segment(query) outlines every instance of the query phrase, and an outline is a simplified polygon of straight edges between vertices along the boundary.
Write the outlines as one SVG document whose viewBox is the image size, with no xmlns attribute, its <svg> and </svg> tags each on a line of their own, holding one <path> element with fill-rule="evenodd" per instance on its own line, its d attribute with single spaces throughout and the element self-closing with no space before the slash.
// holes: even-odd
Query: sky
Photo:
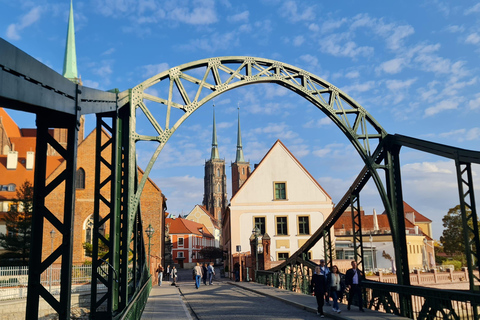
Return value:
<svg viewBox="0 0 480 320">
<path fill-rule="evenodd" d="M 334 2 L 304 0 L 300 1 L 260 0 L 253 1 L 213 0 L 102 0 L 74 1 L 77 59 L 78 70 L 84 85 L 102 90 L 116 89 L 126 90 L 161 72 L 185 63 L 217 56 L 254 56 L 288 63 L 318 76 L 338 87 L 366 109 L 386 131 L 472 150 L 479 150 L 480 78 L 480 2 L 431 0 L 403 1 L 344 1 Z M 227 162 L 228 195 L 231 196 L 230 164 L 235 158 L 238 107 L 240 114 L 243 148 L 246 160 L 257 164 L 277 139 L 281 140 L 337 203 L 363 167 L 363 163 L 349 141 L 323 113 L 299 95 L 275 84 L 258 84 L 239 88 L 220 95 L 214 100 L 220 157 Z M 168 199 L 168 213 L 185 215 L 203 200 L 204 162 L 210 157 L 213 106 L 212 102 L 203 106 L 189 117 L 173 135 L 159 157 L 150 175 Z M 62 73 L 70 0 L 0 1 L 0 36 L 56 71 Z M 459 202 L 454 162 L 403 147 L 400 155 L 404 200 L 432 221 L 433 237 L 438 240 L 443 230 L 442 217 Z M 375 186 L 370 181 L 360 195 L 360 203 L 367 214 L 382 213 L 384 209 Z M 137 155 L 139 165 L 145 169 L 156 144 L 139 143 Z M 12 117 L 21 128 L 35 127 L 34 115 L 10 111 Z M 473 165 L 475 188 L 480 191 L 479 166 Z M 93 129 L 95 118 L 90 115 L 86 117 L 87 133 Z"/>
</svg>

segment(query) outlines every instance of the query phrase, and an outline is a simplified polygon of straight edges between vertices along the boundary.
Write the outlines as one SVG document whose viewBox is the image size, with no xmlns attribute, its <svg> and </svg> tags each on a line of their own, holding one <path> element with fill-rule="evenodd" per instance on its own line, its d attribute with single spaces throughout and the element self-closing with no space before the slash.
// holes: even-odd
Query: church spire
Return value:
<svg viewBox="0 0 480 320">
<path fill-rule="evenodd" d="M 213 128 L 212 141 L 211 160 L 218 159 L 220 159 L 219 156 L 216 131 L 215 115 L 215 111 L 213 109 Z"/>
<path fill-rule="evenodd" d="M 64 62 L 63 71 L 63 76 L 66 78 L 71 80 L 76 83 L 79 83 L 79 79 L 77 69 L 76 49 L 75 44 L 75 35 L 74 22 L 73 5 L 72 0 L 71 0 L 69 18 L 67 33 L 66 45 Z"/>
<path fill-rule="evenodd" d="M 243 149 L 242 145 L 241 136 L 240 122 L 239 107 L 238 109 L 238 123 L 237 142 L 236 161 L 234 162 L 245 162 L 243 153 Z"/>
</svg>

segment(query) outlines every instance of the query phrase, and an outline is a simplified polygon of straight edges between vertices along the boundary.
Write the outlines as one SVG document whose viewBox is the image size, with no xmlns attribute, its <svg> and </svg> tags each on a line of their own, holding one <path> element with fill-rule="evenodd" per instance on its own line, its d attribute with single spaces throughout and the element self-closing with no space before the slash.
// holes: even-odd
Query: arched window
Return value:
<svg viewBox="0 0 480 320">
<path fill-rule="evenodd" d="M 220 177 L 220 169 L 217 168 L 217 177 Z"/>
<path fill-rule="evenodd" d="M 85 189 L 85 172 L 83 168 L 79 168 L 76 173 L 76 189 Z"/>
<path fill-rule="evenodd" d="M 90 215 L 87 219 L 84 225 L 85 233 L 85 240 L 84 242 L 92 244 L 93 240 L 93 215 Z"/>
<path fill-rule="evenodd" d="M 245 168 L 242 168 L 242 175 L 246 174 L 245 173 Z"/>
<path fill-rule="evenodd" d="M 218 185 L 217 188 L 217 192 L 220 192 L 220 185 Z"/>
</svg>

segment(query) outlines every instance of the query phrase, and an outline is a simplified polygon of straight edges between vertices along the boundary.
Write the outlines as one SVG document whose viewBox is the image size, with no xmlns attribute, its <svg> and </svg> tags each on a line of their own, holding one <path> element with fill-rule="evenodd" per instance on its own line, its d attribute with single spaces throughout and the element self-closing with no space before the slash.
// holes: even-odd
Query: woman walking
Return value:
<svg viewBox="0 0 480 320">
<path fill-rule="evenodd" d="M 341 291 L 341 275 L 336 264 L 332 268 L 331 272 L 330 293 L 331 296 L 333 300 L 333 311 L 338 313 L 342 312 L 341 311 L 339 307 L 339 301 L 338 303 L 339 294 Z"/>
</svg>

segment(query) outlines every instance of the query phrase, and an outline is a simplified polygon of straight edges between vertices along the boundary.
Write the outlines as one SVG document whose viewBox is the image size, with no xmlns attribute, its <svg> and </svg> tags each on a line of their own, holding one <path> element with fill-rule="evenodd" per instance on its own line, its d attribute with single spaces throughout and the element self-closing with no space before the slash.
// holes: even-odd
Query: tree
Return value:
<svg viewBox="0 0 480 320">
<path fill-rule="evenodd" d="M 0 246 L 4 248 L 6 252 L 0 255 L 1 260 L 4 264 L 17 265 L 27 265 L 30 252 L 31 233 L 33 210 L 33 185 L 27 180 L 16 190 L 16 198 L 10 206 L 9 210 L 4 219 L 6 225 L 7 233 L 5 234 L 0 233 Z"/>
<path fill-rule="evenodd" d="M 223 257 L 223 253 L 222 249 L 214 247 L 204 247 L 206 248 L 202 248 L 199 253 L 200 253 L 204 260 L 208 260 L 212 261 L 216 259 L 221 258 Z"/>
<path fill-rule="evenodd" d="M 452 208 L 450 208 L 447 214 L 442 220 L 444 228 L 445 228 L 440 239 L 444 252 L 453 256 L 458 260 L 461 260 L 464 265 L 466 258 L 465 253 L 466 249 L 464 239 L 464 234 L 461 210 L 460 204 Z M 471 210 L 466 210 L 467 215 L 471 215 Z"/>
</svg>

